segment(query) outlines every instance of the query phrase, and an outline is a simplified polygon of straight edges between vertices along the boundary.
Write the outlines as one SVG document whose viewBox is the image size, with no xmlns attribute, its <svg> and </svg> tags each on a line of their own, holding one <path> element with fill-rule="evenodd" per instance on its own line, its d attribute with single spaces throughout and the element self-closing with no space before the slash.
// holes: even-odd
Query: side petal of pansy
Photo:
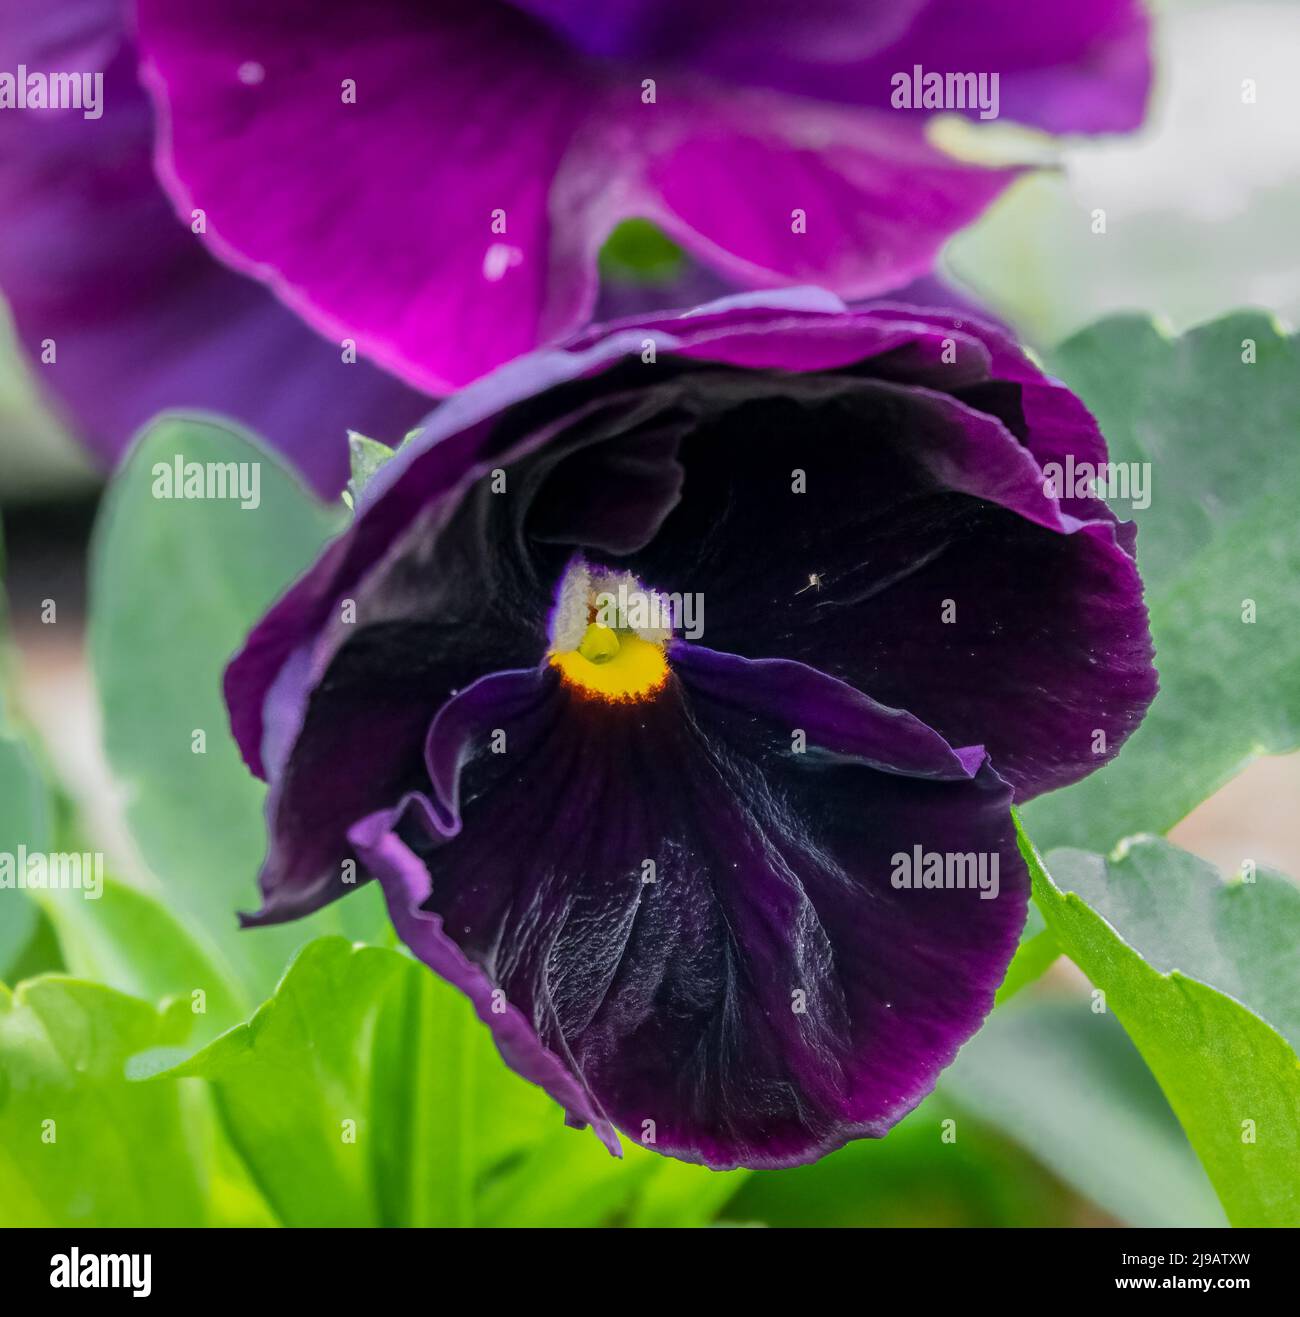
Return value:
<svg viewBox="0 0 1300 1317">
<path fill-rule="evenodd" d="M 178 217 L 152 174 L 153 114 L 137 76 L 137 54 L 126 32 L 125 0 L 87 0 L 76 7 L 76 22 L 58 5 L 16 7 L 0 16 L 0 67 L 58 68 L 103 73 L 102 98 L 96 118 L 71 110 L 9 110 L 0 115 L 0 290 L 13 315 L 19 340 L 37 367 L 36 377 L 102 463 L 114 463 L 140 428 L 160 411 L 181 408 L 230 416 L 262 436 L 289 459 L 322 496 L 335 496 L 347 480 L 346 431 L 350 428 L 395 443 L 431 409 L 431 400 L 316 334 L 257 281 L 235 274 L 211 256 L 192 230 L 193 216 Z"/>
<path fill-rule="evenodd" d="M 352 828 L 359 856 L 383 883 L 395 924 L 413 950 L 470 996 L 509 1061 L 552 1093 L 575 1121 L 614 1126 L 658 1151 L 717 1168 L 790 1165 L 815 1159 L 852 1138 L 881 1135 L 920 1100 L 990 1008 L 1023 923 L 1029 885 L 1009 817 L 1010 790 L 973 750 L 955 751 L 929 727 L 801 664 L 750 661 L 679 643 L 670 647 L 664 681 L 636 698 L 609 698 L 552 666 L 487 676 L 443 707 L 427 747 L 434 804 L 387 811 Z"/>
<path fill-rule="evenodd" d="M 606 236 L 625 217 L 653 218 L 713 272 L 752 287 L 814 280 L 854 299 L 882 293 L 928 271 L 943 239 L 978 216 L 1019 171 L 976 167 L 935 148 L 926 132 L 934 108 L 890 109 L 891 62 L 933 50 L 941 72 L 952 72 L 951 7 L 936 0 L 887 7 L 850 3 L 710 13 L 683 19 L 636 4 L 581 7 L 485 0 L 470 9 L 447 1 L 375 0 L 361 17 L 343 3 L 138 0 L 144 71 L 163 123 L 158 171 L 183 215 L 204 208 L 212 248 L 234 267 L 270 282 L 283 299 L 329 336 L 353 335 L 366 354 L 419 388 L 445 393 L 536 345 L 560 341 L 590 319 L 597 297 L 596 257 Z M 1030 76 L 1057 129 L 1107 129 L 1138 118 L 1146 90 L 1145 29 L 1133 0 L 1088 0 L 1057 21 L 1005 0 L 981 0 L 958 26 L 983 30 L 974 73 L 1009 72 L 1012 98 L 1023 109 L 1019 78 Z M 1113 89 L 1120 109 L 1104 112 Z"/>
<path fill-rule="evenodd" d="M 678 498 L 682 474 L 674 455 L 687 421 L 678 404 L 680 386 L 668 377 L 659 385 L 566 412 L 562 421 L 512 445 L 510 470 L 480 463 L 454 476 L 453 447 L 433 447 L 408 471 L 394 500 L 409 511 L 413 487 L 429 496 L 408 526 L 389 519 L 383 560 L 357 578 L 318 630 L 283 663 L 261 704 L 256 762 L 271 782 L 266 804 L 270 844 L 259 878 L 264 904 L 243 922 L 261 925 L 296 918 L 343 894 L 347 824 L 420 786 L 424 735 L 442 701 L 483 673 L 485 655 L 503 663 L 533 663 L 545 647 L 551 593 L 576 527 L 585 547 L 613 554 L 632 552 L 650 541 Z M 231 711 L 241 707 L 242 691 L 263 673 L 267 652 L 250 643 L 226 676 Z M 363 496 L 355 529 L 327 552 L 323 566 L 382 519 Z M 556 482 L 567 490 L 563 501 L 533 497 Z M 310 592 L 310 575 L 296 590 L 302 604 L 326 597 Z M 265 624 L 260 634 L 269 642 L 284 639 L 284 630 Z M 320 765 L 333 763 L 338 771 L 322 775 Z"/>
</svg>

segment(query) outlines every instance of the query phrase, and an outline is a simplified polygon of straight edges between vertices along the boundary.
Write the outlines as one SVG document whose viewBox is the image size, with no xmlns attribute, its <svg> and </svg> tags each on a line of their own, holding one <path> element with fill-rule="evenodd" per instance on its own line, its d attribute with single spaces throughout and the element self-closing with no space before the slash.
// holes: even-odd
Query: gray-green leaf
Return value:
<svg viewBox="0 0 1300 1317">
<path fill-rule="evenodd" d="M 1113 763 L 1075 786 L 1032 802 L 1023 813 L 1030 832 L 1044 847 L 1065 844 L 1107 850 L 1128 834 L 1165 831 L 1258 755 L 1300 748 L 1300 657 L 1294 632 L 1300 594 L 1300 338 L 1284 336 L 1268 317 L 1243 311 L 1170 340 L 1137 316 L 1108 319 L 1070 339 L 1047 362 L 1097 414 L 1115 462 L 1150 463 L 1149 508 L 1116 503 L 1117 512 L 1138 522 L 1138 562 L 1145 582 L 1162 688 L 1144 722 Z"/>
<path fill-rule="evenodd" d="M 165 889 L 167 901 L 224 979 L 240 988 L 244 1010 L 266 997 L 296 949 L 321 932 L 342 929 L 353 936 L 374 936 L 384 925 L 376 892 L 365 890 L 305 921 L 283 927 L 240 932 L 235 915 L 259 904 L 254 881 L 264 851 L 263 788 L 245 769 L 231 737 L 221 693 L 223 667 L 267 605 L 310 561 L 339 522 L 339 512 L 321 506 L 253 440 L 209 422 L 178 417 L 161 419 L 142 436 L 109 487 L 92 549 L 90 649 L 101 699 L 107 755 L 129 792 L 128 821 L 145 860 Z M 256 498 L 154 496 L 168 493 L 166 472 L 177 462 L 220 465 L 257 480 Z"/>
</svg>

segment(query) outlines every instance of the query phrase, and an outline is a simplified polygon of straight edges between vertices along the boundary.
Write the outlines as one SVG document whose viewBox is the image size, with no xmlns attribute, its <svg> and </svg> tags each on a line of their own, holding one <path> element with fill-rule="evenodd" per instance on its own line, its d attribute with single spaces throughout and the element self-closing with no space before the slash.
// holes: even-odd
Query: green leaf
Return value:
<svg viewBox="0 0 1300 1317">
<path fill-rule="evenodd" d="M 542 1228 L 561 1225 L 572 1229 L 610 1225 L 632 1199 L 646 1187 L 659 1159 L 656 1154 L 625 1146 L 624 1159 L 615 1159 L 589 1136 L 576 1144 L 573 1131 L 553 1123 L 545 1135 L 485 1186 L 479 1208 L 482 1224 L 510 1228 Z"/>
<path fill-rule="evenodd" d="M 355 431 L 348 431 L 348 440 L 350 467 L 350 477 L 348 486 L 349 502 L 353 503 L 380 468 L 395 455 L 395 450 L 380 442 L 369 438 Z"/>
<path fill-rule="evenodd" d="M 1112 1015 L 1092 1011 L 1090 999 L 1053 996 L 1022 1002 L 994 1013 L 942 1078 L 943 1091 L 968 1112 L 1012 1138 L 1067 1182 L 1115 1217 L 1135 1227 L 1221 1226 L 1227 1223 L 1212 1188 L 1154 1079 Z"/>
<path fill-rule="evenodd" d="M 171 1073 L 211 1080 L 228 1134 L 267 1200 L 286 1225 L 438 1225 L 560 1223 L 574 1216 L 607 1218 L 631 1200 L 640 1175 L 609 1156 L 592 1134 L 563 1128 L 561 1111 L 545 1094 L 510 1072 L 464 997 L 408 956 L 385 948 L 352 946 L 340 938 L 323 938 L 304 948 L 275 993 L 248 1022 L 225 1034 Z"/>
<path fill-rule="evenodd" d="M 211 1079 L 228 1135 L 278 1216 L 289 1226 L 382 1224 L 376 1181 L 376 1147 L 388 1112 L 380 1111 L 370 1085 L 370 1049 L 384 992 L 403 967 L 396 954 L 375 949 L 354 949 L 340 939 L 325 939 L 306 947 L 274 994 L 246 1024 L 239 1025 L 170 1073 Z"/>
<path fill-rule="evenodd" d="M 0 886 L 0 981 L 13 981 L 26 950 L 39 933 L 39 909 L 27 891 L 17 886 L 18 859 L 22 852 L 47 852 L 53 831 L 53 811 L 50 791 L 34 754 L 8 719 L 2 682 L 0 685 L 0 855 L 7 856 L 14 867 L 14 886 Z M 0 678 L 9 657 L 4 645 L 4 600 L 0 595 Z"/>
<path fill-rule="evenodd" d="M 28 892 L 17 886 L 18 858 L 24 848 L 28 852 L 48 852 L 53 834 L 54 804 L 52 793 L 36 757 L 8 712 L 7 697 L 17 669 L 7 634 L 7 600 L 0 590 L 0 855 L 8 856 L 14 866 L 14 886 L 0 886 L 0 982 L 13 983 L 39 972 L 62 967 L 51 927 Z M 4 544 L 0 536 L 0 568 L 4 563 Z"/>
<path fill-rule="evenodd" d="M 599 259 L 602 277 L 617 282 L 639 284 L 668 284 L 680 274 L 687 261 L 683 251 L 652 222 L 644 219 L 634 218 L 623 221 L 613 229 L 601 250 Z"/>
<path fill-rule="evenodd" d="M 1031 904 L 1028 910 L 1025 926 L 1022 930 L 1019 944 L 995 999 L 995 1005 L 1001 1005 L 1044 974 L 1059 957 L 1060 950 L 1039 911 Z"/>
<path fill-rule="evenodd" d="M 160 903 L 145 893 L 105 877 L 99 898 L 89 901 L 76 891 L 43 892 L 39 899 L 57 935 L 66 969 L 74 976 L 96 980 L 129 994 L 155 1003 L 171 997 L 183 997 L 195 1018 L 191 1039 L 196 1045 L 235 1023 L 241 1014 L 238 993 L 221 975 L 186 931 Z"/>
<path fill-rule="evenodd" d="M 810 1165 L 783 1170 L 753 1172 L 722 1212 L 726 1222 L 798 1227 L 989 1227 L 1058 1226 L 1071 1224 L 1074 1202 L 1057 1181 L 1020 1149 L 966 1114 L 942 1091 L 924 1102 L 880 1139 L 861 1139 Z"/>
<path fill-rule="evenodd" d="M 44 781 L 28 748 L 15 737 L 7 737 L 0 722 L 0 853 L 13 866 L 15 886 L 0 886 L 0 981 L 9 978 L 38 929 L 38 909 L 28 892 L 16 885 L 19 856 L 24 852 L 43 852 L 48 850 L 51 829 L 49 796 Z"/>
<path fill-rule="evenodd" d="M 1140 317 L 1110 318 L 1069 340 L 1048 358 L 1048 366 L 1075 389 L 1097 415 L 1114 461 L 1150 463 L 1150 507 L 1138 510 L 1117 502 L 1115 510 L 1138 521 L 1138 563 L 1145 581 L 1162 688 L 1146 718 L 1115 761 L 1081 783 L 1032 803 L 1023 811 L 1027 827 L 1043 846 L 1066 844 L 1104 850 L 1137 831 L 1166 831 L 1258 755 L 1300 749 L 1300 662 L 1293 625 L 1300 599 L 1300 447 L 1300 338 L 1283 336 L 1267 317 L 1243 311 L 1170 340 Z M 1255 622 L 1242 621 L 1247 599 L 1254 602 Z M 1242 360 L 1251 343 L 1254 364 Z"/>
<path fill-rule="evenodd" d="M 129 1058 L 145 1050 L 183 1044 L 192 1021 L 182 1003 L 164 1012 L 102 986 L 50 975 L 24 983 L 13 994 L 0 986 L 0 1224 L 9 1226 L 202 1225 L 209 1221 L 207 1187 L 192 1154 L 184 1096 L 179 1085 L 148 1086 L 127 1080 Z"/>
<path fill-rule="evenodd" d="M 268 994 L 297 947 L 324 931 L 343 929 L 353 936 L 369 936 L 384 927 L 378 893 L 362 891 L 305 922 L 240 933 L 235 913 L 258 905 L 254 880 L 265 848 L 261 810 L 264 788 L 245 770 L 230 735 L 220 687 L 224 665 L 268 604 L 309 563 L 336 525 L 338 514 L 316 503 L 277 462 L 247 438 L 205 421 L 165 417 L 142 436 L 109 488 L 93 540 L 91 579 L 90 649 L 103 709 L 106 754 L 129 792 L 128 821 L 142 854 L 166 891 L 166 899 L 223 979 L 240 986 L 245 1010 Z M 236 463 L 259 480 L 255 507 L 243 507 L 254 499 L 154 497 L 177 459 L 192 463 Z"/>
<path fill-rule="evenodd" d="M 630 1213 L 627 1224 L 639 1228 L 668 1228 L 699 1227 L 709 1224 L 723 1212 L 751 1174 L 745 1170 L 718 1172 L 666 1158 L 658 1158 Z"/>
<path fill-rule="evenodd" d="M 1188 1135 L 1233 1225 L 1300 1225 L 1300 1064 L 1295 1049 L 1300 1037 L 1300 970 L 1294 950 L 1300 943 L 1300 891 L 1284 877 L 1260 870 L 1253 882 L 1222 883 L 1211 866 L 1161 840 L 1143 837 L 1123 847 L 1110 859 L 1075 851 L 1052 852 L 1051 876 L 1022 832 L 1021 845 L 1032 871 L 1035 899 L 1060 946 L 1099 989 L 1147 1063 Z"/>
</svg>

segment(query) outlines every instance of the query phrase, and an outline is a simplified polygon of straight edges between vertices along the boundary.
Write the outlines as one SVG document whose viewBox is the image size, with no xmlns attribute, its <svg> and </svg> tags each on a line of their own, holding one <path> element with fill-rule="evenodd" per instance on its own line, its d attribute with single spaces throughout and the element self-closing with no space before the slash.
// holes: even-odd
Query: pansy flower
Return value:
<svg viewBox="0 0 1300 1317">
<path fill-rule="evenodd" d="M 38 379 L 83 440 L 106 465 L 116 460 L 133 434 L 159 411 L 172 408 L 213 411 L 244 423 L 276 445 L 322 494 L 335 495 L 347 478 L 346 428 L 397 440 L 433 406 L 430 400 L 308 328 L 260 283 L 230 270 L 209 253 L 194 232 L 194 216 L 178 217 L 153 176 L 153 111 L 137 77 L 138 54 L 126 31 L 128 0 L 52 0 L 6 6 L 0 17 L 0 70 L 103 76 L 95 118 L 78 109 L 18 108 L 0 110 L 0 288 Z"/>
<path fill-rule="evenodd" d="M 854 1137 L 880 1135 L 919 1102 L 989 1010 L 1024 923 L 1028 886 L 1009 807 L 1099 767 L 1138 724 L 1156 688 L 1131 530 L 1098 501 L 1055 489 L 1043 468 L 1062 460 L 1103 461 L 1106 448 L 1088 412 L 993 328 L 899 305 L 848 311 L 830 294 L 803 292 L 726 300 L 681 317 L 619 324 L 513 363 L 452 398 L 361 490 L 353 523 L 259 623 L 225 677 L 233 730 L 251 769 L 268 779 L 269 848 L 254 925 L 296 918 L 351 890 L 355 876 L 381 882 L 396 930 L 415 954 L 468 995 L 508 1063 L 617 1149 L 616 1129 L 662 1152 L 715 1167 L 787 1165 L 812 1159 Z"/>
<path fill-rule="evenodd" d="M 941 242 L 984 210 L 1017 172 L 972 166 L 936 148 L 926 129 L 945 105 L 978 120 L 991 114 L 1058 133 L 1130 130 L 1142 120 L 1149 82 L 1147 18 L 1139 0 L 801 0 L 372 0 L 364 6 L 332 0 L 137 0 L 144 72 L 162 118 L 159 173 L 183 216 L 202 208 L 212 249 L 233 266 L 264 280 L 328 337 L 353 336 L 367 356 L 417 387 L 440 395 L 541 344 L 557 343 L 589 321 L 597 299 L 597 255 L 611 229 L 630 216 L 652 220 L 712 272 L 741 288 L 817 283 L 853 300 L 878 295 L 928 272 Z"/>
</svg>

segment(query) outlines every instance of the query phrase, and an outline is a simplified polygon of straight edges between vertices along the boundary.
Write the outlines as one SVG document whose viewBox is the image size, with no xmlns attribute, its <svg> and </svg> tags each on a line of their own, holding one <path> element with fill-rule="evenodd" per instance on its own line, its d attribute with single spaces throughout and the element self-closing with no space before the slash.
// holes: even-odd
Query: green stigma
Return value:
<svg viewBox="0 0 1300 1317">
<path fill-rule="evenodd" d="M 614 630 L 599 623 L 592 623 L 588 625 L 577 650 L 585 659 L 594 664 L 607 663 L 619 654 L 621 647 L 617 634 Z"/>
</svg>

